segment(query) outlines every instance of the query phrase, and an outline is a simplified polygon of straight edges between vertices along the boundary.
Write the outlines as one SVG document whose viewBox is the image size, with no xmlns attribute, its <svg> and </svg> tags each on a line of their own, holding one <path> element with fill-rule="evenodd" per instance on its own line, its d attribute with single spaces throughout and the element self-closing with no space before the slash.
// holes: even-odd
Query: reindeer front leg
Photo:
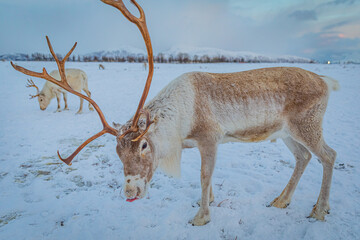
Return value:
<svg viewBox="0 0 360 240">
<path fill-rule="evenodd" d="M 201 182 L 202 194 L 200 204 L 200 208 L 198 212 L 195 216 L 193 220 L 190 221 L 191 224 L 198 226 L 204 225 L 210 221 L 210 211 L 209 206 L 211 190 L 211 180 L 215 164 L 216 159 L 217 143 L 210 144 L 208 142 L 204 144 L 199 144 L 199 148 L 201 156 Z"/>
<path fill-rule="evenodd" d="M 61 111 L 60 107 L 61 109 L 60 104 L 60 93 L 56 91 L 55 94 L 57 101 L 57 106 L 58 104 L 57 109 L 55 112 L 61 112 Z"/>
</svg>

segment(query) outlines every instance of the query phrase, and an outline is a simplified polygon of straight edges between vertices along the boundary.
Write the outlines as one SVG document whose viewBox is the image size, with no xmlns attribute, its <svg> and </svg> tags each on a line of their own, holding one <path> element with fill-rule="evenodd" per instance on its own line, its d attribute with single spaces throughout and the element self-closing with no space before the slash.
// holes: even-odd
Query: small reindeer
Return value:
<svg viewBox="0 0 360 240">
<path fill-rule="evenodd" d="M 48 75 L 45 69 L 40 74 L 12 64 L 15 69 L 25 74 L 45 79 L 90 102 L 98 113 L 104 129 L 91 137 L 78 147 L 75 152 L 65 159 L 58 155 L 61 160 L 70 165 L 73 158 L 90 142 L 106 133 L 115 136 L 117 141 L 116 150 L 124 166 L 125 183 L 124 192 L 129 201 L 145 197 L 154 172 L 160 166 L 171 175 L 180 175 L 180 162 L 182 149 L 196 147 L 201 151 L 201 183 L 202 193 L 199 210 L 191 221 L 192 225 L 203 225 L 210 221 L 209 203 L 214 199 L 211 183 L 218 145 L 227 142 L 257 142 L 279 138 L 283 140 L 296 159 L 296 164 L 293 174 L 282 193 L 272 201 L 271 205 L 280 208 L 287 207 L 298 183 L 313 153 L 319 158 L 323 166 L 323 180 L 318 200 L 309 216 L 322 221 L 329 212 L 329 198 L 331 181 L 336 152 L 325 143 L 322 132 L 322 121 L 326 108 L 330 91 L 339 87 L 335 80 L 299 68 L 283 67 L 260 69 L 242 72 L 221 74 L 202 72 L 186 73 L 175 79 L 159 92 L 148 104 L 144 105 L 151 83 L 154 69 L 152 48 L 143 10 L 135 0 L 131 1 L 141 13 L 139 18 L 134 17 L 127 9 L 121 0 L 101 0 L 120 10 L 128 20 L 136 24 L 142 34 L 147 48 L 149 68 L 149 72 L 143 93 L 134 117 L 123 125 L 116 124 L 114 128 L 109 125 L 97 104 L 90 98 L 72 89 L 67 82 L 64 64 L 76 46 L 76 43 L 63 60 L 59 61 L 53 50 L 48 37 L 47 40 L 50 51 L 58 65 L 61 78 L 60 82 Z"/>
<path fill-rule="evenodd" d="M 61 112 L 60 101 L 60 97 L 62 93 L 65 104 L 64 110 L 68 110 L 67 99 L 67 92 L 62 88 L 57 85 L 47 81 L 40 92 L 39 89 L 32 80 L 28 80 L 28 83 L 26 87 L 34 87 L 37 91 L 37 95 L 30 95 L 30 99 L 37 97 L 39 104 L 41 110 L 45 110 L 55 96 L 57 100 L 57 108 L 56 112 Z M 88 89 L 88 85 L 87 76 L 85 72 L 79 69 L 66 69 L 66 75 L 67 81 L 72 89 L 79 92 L 82 90 L 91 98 L 91 93 Z M 60 79 L 60 75 L 58 70 L 55 70 L 50 73 L 50 76 L 56 79 Z M 80 97 L 80 106 L 77 114 L 82 113 L 83 101 Z M 89 102 L 89 110 L 92 111 L 94 110 Z"/>
<path fill-rule="evenodd" d="M 99 66 L 99 70 L 105 70 L 105 67 L 101 64 L 99 64 L 98 68 Z"/>
<path fill-rule="evenodd" d="M 143 62 L 143 67 L 146 72 L 147 69 L 147 62 Z"/>
</svg>

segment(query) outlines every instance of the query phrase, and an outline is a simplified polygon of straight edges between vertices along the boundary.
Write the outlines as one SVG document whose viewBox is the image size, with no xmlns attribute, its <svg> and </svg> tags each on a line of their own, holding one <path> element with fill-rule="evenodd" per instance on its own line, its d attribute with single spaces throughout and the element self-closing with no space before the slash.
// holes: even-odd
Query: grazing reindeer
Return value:
<svg viewBox="0 0 360 240">
<path fill-rule="evenodd" d="M 180 175 L 180 161 L 183 148 L 199 147 L 201 155 L 201 181 L 202 195 L 199 211 L 191 222 L 194 225 L 203 225 L 210 221 L 209 203 L 214 199 L 211 183 L 218 145 L 227 142 L 257 142 L 272 139 L 281 138 L 295 156 L 296 164 L 293 175 L 283 191 L 270 205 L 281 208 L 288 207 L 297 184 L 311 157 L 311 152 L 318 156 L 323 166 L 323 178 L 319 198 L 309 217 L 323 220 L 329 209 L 329 195 L 333 168 L 336 152 L 325 143 L 322 132 L 322 120 L 326 109 L 330 90 L 338 88 L 335 80 L 299 68 L 281 67 L 260 69 L 242 72 L 221 74 L 201 72 L 186 73 L 175 79 L 163 89 L 144 107 L 153 74 L 153 52 L 143 10 L 135 0 L 131 0 L 140 12 L 140 18 L 134 17 L 126 8 L 121 0 L 101 0 L 120 10 L 128 20 L 136 24 L 141 32 L 147 47 L 149 66 L 149 72 L 144 91 L 135 114 L 125 125 L 115 124 L 115 129 L 108 124 L 101 110 L 93 100 L 75 91 L 67 84 L 64 67 L 65 62 L 76 46 L 76 43 L 62 61 L 58 60 L 47 37 L 50 51 L 58 64 L 61 77 L 60 82 L 48 75 L 45 69 L 40 74 L 12 64 L 15 69 L 28 75 L 43 78 L 62 87 L 68 91 L 89 101 L 95 108 L 99 115 L 103 125 L 103 130 L 88 139 L 71 155 L 65 159 L 58 155 L 61 160 L 70 165 L 73 158 L 90 142 L 106 133 L 114 135 L 117 140 L 116 150 L 124 166 L 125 184 L 125 194 L 129 202 L 145 196 L 155 170 L 159 166 L 172 175 Z"/>
<path fill-rule="evenodd" d="M 56 112 L 61 112 L 60 101 L 61 92 L 65 103 L 64 110 L 68 110 L 67 99 L 67 92 L 62 88 L 57 85 L 47 81 L 40 92 L 39 89 L 32 80 L 28 80 L 28 85 L 25 87 L 34 87 L 38 90 L 36 95 L 30 95 L 30 99 L 38 97 L 39 106 L 41 110 L 45 110 L 55 96 L 57 100 L 57 108 Z M 72 89 L 79 92 L 82 90 L 91 98 L 91 93 L 88 89 L 88 85 L 87 76 L 85 72 L 79 69 L 66 69 L 66 75 L 67 81 Z M 60 79 L 60 75 L 58 70 L 55 70 L 50 73 L 50 76 L 56 79 Z M 77 113 L 82 113 L 83 101 L 80 97 L 80 105 L 79 109 Z M 92 111 L 94 110 L 89 102 L 89 110 Z"/>
<path fill-rule="evenodd" d="M 99 70 L 105 70 L 105 67 L 101 64 L 99 64 L 98 68 L 99 66 Z"/>
</svg>

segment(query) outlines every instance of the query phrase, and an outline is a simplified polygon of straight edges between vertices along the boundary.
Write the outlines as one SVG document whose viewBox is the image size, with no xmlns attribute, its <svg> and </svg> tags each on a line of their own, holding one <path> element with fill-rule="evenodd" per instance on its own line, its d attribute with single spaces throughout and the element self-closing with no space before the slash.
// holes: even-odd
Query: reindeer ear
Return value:
<svg viewBox="0 0 360 240">
<path fill-rule="evenodd" d="M 155 121 L 150 119 L 150 116 L 145 115 L 141 115 L 140 117 L 137 125 L 140 130 L 141 131 L 145 131 L 147 129 L 148 125 L 153 123 Z"/>
<path fill-rule="evenodd" d="M 145 120 L 147 119 L 141 116 L 139 119 L 138 124 L 138 126 L 141 131 L 145 131 L 147 123 L 146 125 L 146 122 L 148 120 Z"/>
<path fill-rule="evenodd" d="M 113 122 L 113 127 L 117 130 L 119 131 L 122 126 L 121 124 Z"/>
</svg>

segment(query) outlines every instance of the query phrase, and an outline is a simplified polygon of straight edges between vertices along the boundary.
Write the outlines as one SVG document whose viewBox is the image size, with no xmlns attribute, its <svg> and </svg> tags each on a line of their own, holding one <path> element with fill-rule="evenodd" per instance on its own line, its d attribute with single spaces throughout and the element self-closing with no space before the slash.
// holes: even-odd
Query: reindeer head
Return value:
<svg viewBox="0 0 360 240">
<path fill-rule="evenodd" d="M 48 98 L 43 94 L 39 94 L 38 99 L 39 105 L 41 110 L 45 110 L 50 103 L 50 99 Z"/>
<path fill-rule="evenodd" d="M 137 125 L 138 131 L 130 132 L 132 125 L 132 120 L 128 121 L 126 125 L 114 124 L 114 127 L 118 129 L 118 133 L 116 150 L 119 157 L 123 164 L 124 168 L 125 183 L 124 190 L 125 194 L 128 199 L 135 199 L 144 197 L 147 191 L 151 179 L 158 165 L 158 160 L 155 151 L 155 145 L 152 141 L 152 137 L 153 135 L 152 130 L 148 131 L 153 122 L 150 118 L 149 112 L 144 110 L 139 111 L 141 115 L 147 118 L 139 118 Z"/>
<path fill-rule="evenodd" d="M 55 84 L 63 88 L 69 92 L 86 100 L 92 104 L 99 115 L 101 121 L 103 126 L 103 130 L 88 139 L 76 149 L 74 153 L 64 160 L 58 152 L 59 158 L 64 162 L 70 166 L 73 159 L 87 144 L 106 133 L 116 136 L 118 144 L 116 150 L 124 166 L 125 184 L 125 193 L 128 199 L 140 198 L 144 197 L 154 171 L 158 164 L 156 160 L 154 149 L 154 145 L 150 139 L 151 134 L 148 130 L 153 122 L 150 118 L 150 113 L 143 108 L 150 87 L 154 69 L 152 45 L 146 24 L 145 15 L 143 10 L 135 0 L 130 1 L 136 6 L 140 13 L 140 17 L 137 18 L 130 13 L 125 6 L 122 0 L 102 0 L 103 2 L 120 10 L 127 19 L 135 24 L 139 29 L 144 39 L 147 48 L 149 67 L 149 72 L 143 93 L 133 119 L 123 126 L 119 128 L 112 128 L 107 122 L 101 110 L 94 100 L 72 89 L 66 80 L 65 69 L 65 63 L 68 58 L 77 45 L 77 42 L 61 61 L 60 61 L 54 51 L 48 37 L 46 37 L 49 49 L 58 66 L 60 77 L 60 82 L 49 75 L 44 67 L 42 72 L 35 72 L 16 65 L 11 62 L 12 66 L 17 70 L 27 75 L 42 78 Z M 41 99 L 38 92 L 40 106 L 42 106 L 40 102 L 44 102 L 44 110 L 47 105 L 44 99 L 40 100 Z M 146 117 L 146 121 L 140 120 L 143 115 Z"/>
<path fill-rule="evenodd" d="M 123 164 L 124 170 L 124 175 L 125 179 L 124 190 L 125 195 L 128 199 L 143 198 L 147 191 L 150 181 L 157 166 L 154 160 L 155 160 L 154 146 L 150 138 L 144 136 L 138 141 L 130 141 L 134 137 L 139 134 L 131 133 L 121 139 L 117 138 L 117 143 L 116 150 L 119 157 Z"/>
<path fill-rule="evenodd" d="M 32 87 L 36 88 L 37 92 L 37 94 L 35 95 L 31 95 L 30 93 L 30 99 L 37 97 L 38 97 L 38 99 L 39 105 L 41 110 L 45 110 L 49 104 L 50 102 L 51 101 L 47 98 L 46 98 L 44 94 L 40 93 L 39 89 L 31 79 L 28 79 L 28 82 L 26 86 L 27 87 L 29 88 Z"/>
</svg>

